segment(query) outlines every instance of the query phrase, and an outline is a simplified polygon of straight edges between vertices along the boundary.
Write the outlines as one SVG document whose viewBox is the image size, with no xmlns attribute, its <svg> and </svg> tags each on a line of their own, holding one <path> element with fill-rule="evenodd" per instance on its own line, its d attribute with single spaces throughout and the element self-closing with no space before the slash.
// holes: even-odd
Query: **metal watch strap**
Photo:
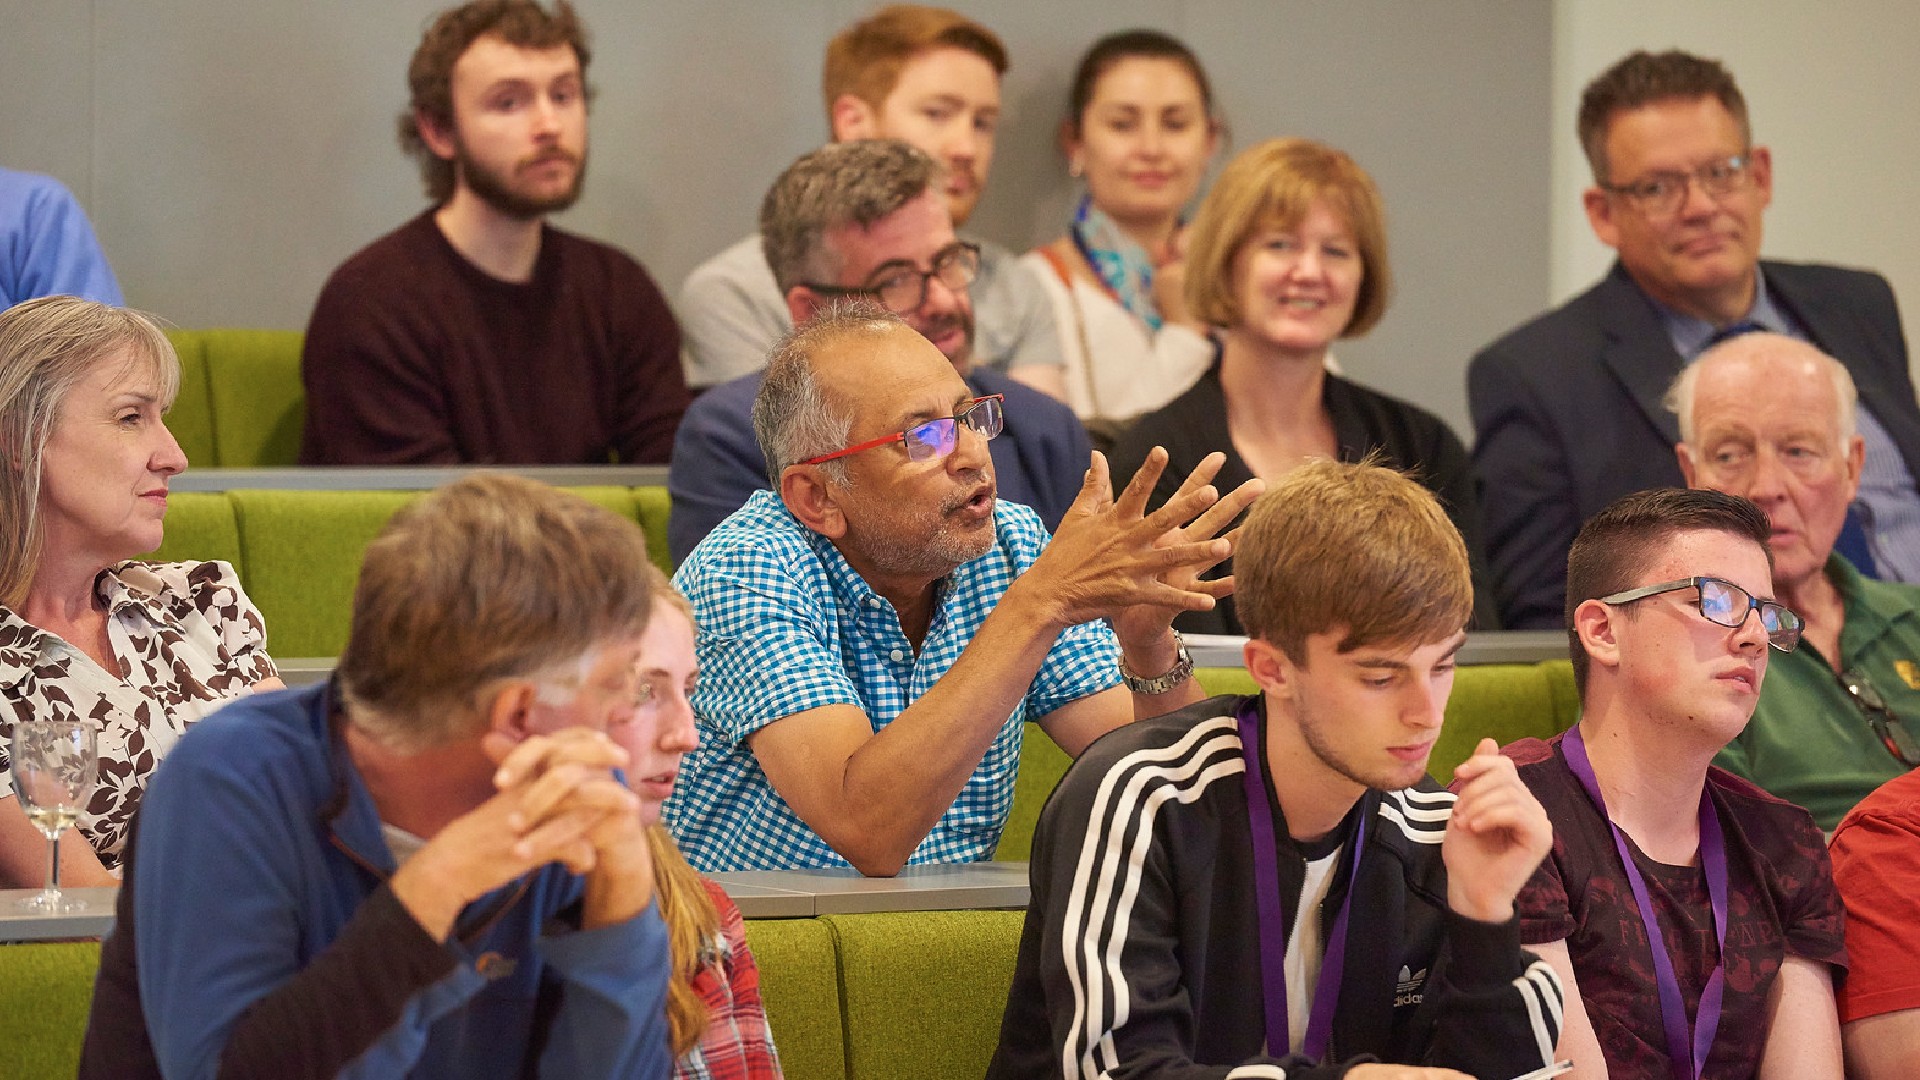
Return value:
<svg viewBox="0 0 1920 1080">
<path fill-rule="evenodd" d="M 1163 694 L 1186 681 L 1193 675 L 1194 663 L 1185 641 L 1178 631 L 1173 631 L 1177 653 L 1173 667 L 1161 675 L 1150 678 L 1143 678 L 1129 669 L 1123 655 L 1119 664 L 1120 673 L 1124 682 L 1132 692 L 1145 695 L 1156 695 Z"/>
</svg>

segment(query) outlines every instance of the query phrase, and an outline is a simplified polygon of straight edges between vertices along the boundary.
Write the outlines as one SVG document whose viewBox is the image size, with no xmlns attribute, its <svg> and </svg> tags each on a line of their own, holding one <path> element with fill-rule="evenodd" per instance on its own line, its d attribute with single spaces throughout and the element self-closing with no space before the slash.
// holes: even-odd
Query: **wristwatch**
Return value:
<svg viewBox="0 0 1920 1080">
<path fill-rule="evenodd" d="M 1165 693 L 1188 680 L 1194 672 L 1194 662 L 1182 635 L 1177 631 L 1173 631 L 1177 649 L 1176 661 L 1172 668 L 1158 676 L 1150 678 L 1141 677 L 1128 668 L 1123 654 L 1119 664 L 1120 673 L 1124 682 L 1132 692 L 1145 695 L 1157 695 Z"/>
</svg>

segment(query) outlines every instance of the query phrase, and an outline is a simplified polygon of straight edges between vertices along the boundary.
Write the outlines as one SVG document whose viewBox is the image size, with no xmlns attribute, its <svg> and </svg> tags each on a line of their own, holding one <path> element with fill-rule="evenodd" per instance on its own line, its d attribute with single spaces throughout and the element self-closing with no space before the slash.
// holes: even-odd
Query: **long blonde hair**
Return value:
<svg viewBox="0 0 1920 1080">
<path fill-rule="evenodd" d="M 671 967 L 667 1009 L 671 1044 L 676 1058 L 683 1056 L 698 1043 L 709 1021 L 708 1008 L 691 983 L 706 962 L 706 950 L 720 932 L 719 914 L 700 877 L 680 853 L 665 825 L 655 824 L 648 829 L 660 913 L 668 929 Z"/>
</svg>

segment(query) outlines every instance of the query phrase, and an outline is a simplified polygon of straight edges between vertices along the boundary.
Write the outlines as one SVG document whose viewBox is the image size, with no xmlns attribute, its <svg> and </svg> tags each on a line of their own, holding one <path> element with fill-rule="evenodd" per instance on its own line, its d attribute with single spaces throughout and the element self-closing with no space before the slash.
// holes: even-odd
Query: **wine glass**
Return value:
<svg viewBox="0 0 1920 1080">
<path fill-rule="evenodd" d="M 90 724 L 77 721 L 37 720 L 15 723 L 10 744 L 11 771 L 14 791 L 27 817 L 49 840 L 49 869 L 46 887 L 38 894 L 17 902 L 16 907 L 44 914 L 61 914 L 86 910 L 86 901 L 62 896 L 59 883 L 59 835 L 74 825 L 85 809 L 97 778 L 95 731 Z"/>
</svg>

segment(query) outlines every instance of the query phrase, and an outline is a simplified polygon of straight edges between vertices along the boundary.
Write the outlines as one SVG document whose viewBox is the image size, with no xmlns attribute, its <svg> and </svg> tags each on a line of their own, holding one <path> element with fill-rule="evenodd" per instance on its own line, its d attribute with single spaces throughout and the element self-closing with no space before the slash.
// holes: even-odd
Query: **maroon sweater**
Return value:
<svg viewBox="0 0 1920 1080">
<path fill-rule="evenodd" d="M 307 411 L 301 462 L 314 465 L 483 463 L 550 464 L 658 463 L 667 461 L 679 419 L 689 400 L 679 360 L 679 330 L 657 286 L 642 267 L 619 250 L 545 226 L 532 280 L 504 283 L 473 266 L 450 245 L 428 211 L 362 250 L 337 269 L 320 293 L 306 334 L 302 367 Z"/>
</svg>

